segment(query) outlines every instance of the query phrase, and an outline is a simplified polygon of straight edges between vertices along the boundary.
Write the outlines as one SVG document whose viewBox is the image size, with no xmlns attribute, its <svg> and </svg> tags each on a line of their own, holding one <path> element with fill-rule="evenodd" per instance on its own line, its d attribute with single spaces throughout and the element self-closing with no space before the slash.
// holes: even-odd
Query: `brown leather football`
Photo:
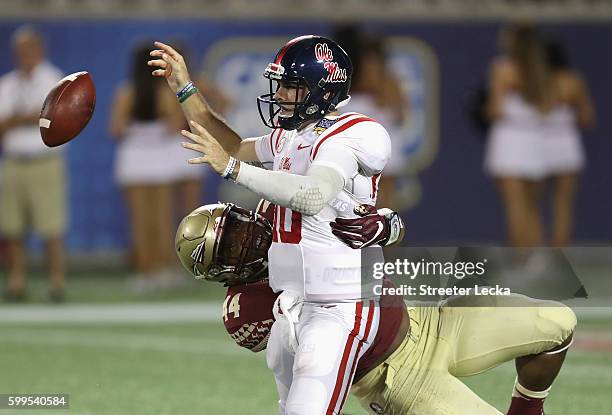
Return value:
<svg viewBox="0 0 612 415">
<path fill-rule="evenodd" d="M 42 140 L 48 147 L 54 147 L 64 144 L 78 135 L 88 123 L 94 111 L 96 98 L 95 86 L 89 73 L 84 71 L 71 74 L 62 79 L 48 94 L 42 108 L 39 123 Z"/>
</svg>

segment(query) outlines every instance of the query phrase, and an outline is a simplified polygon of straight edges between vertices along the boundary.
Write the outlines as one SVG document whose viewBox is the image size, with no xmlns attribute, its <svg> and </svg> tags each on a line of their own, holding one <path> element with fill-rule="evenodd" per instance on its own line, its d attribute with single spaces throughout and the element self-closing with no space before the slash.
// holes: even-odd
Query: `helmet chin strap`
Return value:
<svg viewBox="0 0 612 415">
<path fill-rule="evenodd" d="M 290 116 L 284 117 L 279 114 L 279 119 L 284 118 L 287 120 L 298 119 L 298 121 L 295 126 L 288 126 L 284 128 L 288 129 L 296 129 L 300 130 L 313 123 L 314 122 L 318 122 L 321 118 L 308 119 L 310 118 L 299 120 L 301 118 L 298 114 L 298 108 L 297 105 L 294 109 L 294 113 Z M 351 99 L 351 95 L 347 95 L 343 100 L 339 102 L 335 105 L 330 105 L 330 106 L 326 113 L 327 114 L 331 113 L 347 105 Z M 295 101 L 297 102 L 297 91 Z M 288 128 L 293 127 L 295 128 Z"/>
<path fill-rule="evenodd" d="M 328 114 L 337 110 L 345 106 L 350 102 L 351 97 L 349 94 L 344 100 L 340 101 L 337 105 L 333 106 L 332 105 L 326 114 Z M 308 120 L 304 120 L 298 124 L 295 128 L 296 129 L 302 129 L 311 124 L 320 120 L 318 119 L 306 119 Z M 295 117 L 295 115 L 290 117 L 284 117 L 288 119 Z"/>
</svg>

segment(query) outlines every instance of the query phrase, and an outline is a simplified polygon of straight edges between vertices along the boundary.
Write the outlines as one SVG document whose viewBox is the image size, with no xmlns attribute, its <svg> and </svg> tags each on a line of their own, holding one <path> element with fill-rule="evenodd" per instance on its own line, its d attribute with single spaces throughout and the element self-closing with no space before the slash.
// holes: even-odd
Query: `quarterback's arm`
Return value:
<svg viewBox="0 0 612 415">
<path fill-rule="evenodd" d="M 202 153 L 201 157 L 192 158 L 188 161 L 195 164 L 206 163 L 216 172 L 226 178 L 231 178 L 239 184 L 249 189 L 268 201 L 283 206 L 310 216 L 315 215 L 321 211 L 329 201 L 339 193 L 343 187 L 346 180 L 352 177 L 357 173 L 358 165 L 355 155 L 348 147 L 326 146 L 320 152 L 318 157 L 311 165 L 305 175 L 300 175 L 279 171 L 270 171 L 244 163 L 227 154 L 216 139 L 204 127 L 191 120 L 191 125 L 199 134 L 183 130 L 182 134 L 194 143 L 182 143 L 183 147 Z"/>
<path fill-rule="evenodd" d="M 214 136 L 225 151 L 230 155 L 245 161 L 257 161 L 254 141 L 243 141 L 239 135 L 225 122 L 221 116 L 214 111 L 199 92 L 195 92 L 180 104 L 187 120 L 193 120 L 204 127 Z M 153 58 L 148 62 L 149 66 L 157 68 L 151 73 L 155 76 L 165 77 L 171 90 L 178 95 L 191 81 L 184 58 L 172 47 L 160 42 L 155 42 L 156 49 L 149 53 Z M 190 123 L 191 131 L 196 132 Z M 192 91 L 198 91 L 195 87 Z"/>
<path fill-rule="evenodd" d="M 349 149 L 338 146 L 328 146 L 322 148 L 317 159 L 311 165 L 305 175 L 298 175 L 280 171 L 269 171 L 243 163 L 239 164 L 234 177 L 237 183 L 253 191 L 266 200 L 309 216 L 318 214 L 342 189 L 346 181 L 355 175 L 358 169 L 358 163 L 353 153 Z"/>
</svg>

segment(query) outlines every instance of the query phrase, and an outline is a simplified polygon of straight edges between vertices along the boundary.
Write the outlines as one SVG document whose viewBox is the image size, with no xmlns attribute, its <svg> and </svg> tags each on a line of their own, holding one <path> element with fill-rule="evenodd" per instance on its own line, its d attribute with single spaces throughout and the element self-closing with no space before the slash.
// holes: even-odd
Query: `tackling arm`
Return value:
<svg viewBox="0 0 612 415">
<path fill-rule="evenodd" d="M 383 208 L 378 210 L 372 205 L 360 205 L 353 210 L 360 217 L 351 219 L 345 218 L 338 218 L 330 224 L 333 234 L 353 249 L 359 249 L 371 246 L 377 244 L 381 246 L 388 246 L 400 243 L 403 239 L 405 231 L 403 222 L 398 213 L 387 208 Z"/>
</svg>

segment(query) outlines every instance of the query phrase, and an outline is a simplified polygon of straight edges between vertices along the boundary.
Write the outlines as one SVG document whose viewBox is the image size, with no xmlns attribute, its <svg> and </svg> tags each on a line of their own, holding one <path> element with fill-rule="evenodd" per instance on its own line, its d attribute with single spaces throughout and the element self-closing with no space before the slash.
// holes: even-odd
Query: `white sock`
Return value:
<svg viewBox="0 0 612 415">
<path fill-rule="evenodd" d="M 549 394 L 551 387 L 550 387 L 543 391 L 533 391 L 528 389 L 523 386 L 518 382 L 518 378 L 516 378 L 512 395 L 513 397 L 517 397 L 539 399 L 545 399 Z"/>
</svg>

